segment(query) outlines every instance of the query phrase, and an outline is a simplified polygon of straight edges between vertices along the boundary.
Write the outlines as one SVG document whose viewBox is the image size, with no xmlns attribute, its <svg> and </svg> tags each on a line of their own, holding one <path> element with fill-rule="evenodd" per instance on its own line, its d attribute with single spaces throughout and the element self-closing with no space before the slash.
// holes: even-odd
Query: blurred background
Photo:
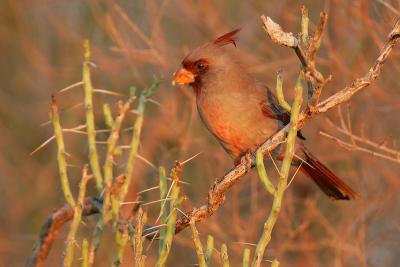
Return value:
<svg viewBox="0 0 400 267">
<path fill-rule="evenodd" d="M 232 161 L 203 126 L 198 116 L 192 91 L 184 86 L 172 87 L 171 78 L 184 56 L 194 47 L 238 27 L 242 28 L 237 50 L 232 46 L 230 50 L 254 75 L 271 87 L 275 86 L 276 72 L 282 68 L 284 77 L 284 89 L 289 100 L 300 65 L 293 51 L 273 44 L 265 35 L 259 17 L 263 13 L 281 24 L 286 31 L 300 32 L 300 5 L 308 6 L 312 32 L 318 22 L 320 10 L 329 13 L 328 24 L 318 56 L 317 64 L 325 76 L 333 74 L 333 80 L 325 87 L 322 97 L 326 98 L 364 74 L 372 64 L 400 12 L 400 0 L 391 0 L 227 1 L 163 0 L 131 1 L 1 0 L 0 5 L 0 220 L 0 266 L 22 266 L 26 260 L 38 235 L 40 227 L 50 213 L 65 203 L 58 176 L 55 143 L 51 143 L 31 156 L 31 152 L 54 133 L 49 121 L 50 95 L 81 80 L 84 38 L 90 40 L 95 68 L 91 69 L 94 87 L 118 92 L 126 96 L 95 94 L 96 128 L 104 129 L 105 125 L 101 110 L 103 103 L 109 103 L 117 114 L 116 101 L 127 99 L 130 85 L 142 89 L 150 85 L 154 75 L 163 77 L 163 81 L 146 112 L 139 154 L 155 166 L 172 167 L 175 160 L 185 160 L 198 153 L 202 153 L 184 166 L 183 180 L 188 183 L 181 188 L 188 198 L 183 208 L 205 204 L 208 189 L 215 179 L 232 167 Z M 395 47 L 377 82 L 353 97 L 350 104 L 337 108 L 307 124 L 303 131 L 309 149 L 337 174 L 359 192 L 359 199 L 348 202 L 331 201 L 303 174 L 297 175 L 286 194 L 281 213 L 265 256 L 265 267 L 276 257 L 285 266 L 396 266 L 400 252 L 400 167 L 398 154 L 383 151 L 378 146 L 398 150 L 400 141 L 399 98 L 400 50 Z M 271 201 L 254 173 L 245 177 L 229 192 L 226 202 L 213 217 L 197 225 L 203 242 L 209 233 L 214 236 L 217 250 L 225 241 L 233 266 L 239 266 L 244 248 L 254 249 L 271 205 Z M 83 91 L 80 86 L 56 95 L 60 109 L 63 128 L 71 128 L 84 123 Z M 72 190 L 76 193 L 82 166 L 88 161 L 85 135 L 65 134 Z M 190 231 L 185 230 L 175 238 L 169 259 L 169 266 L 190 266 L 197 262 Z M 137 192 L 158 185 L 157 169 L 138 159 L 129 195 L 130 200 L 135 199 Z M 49 256 L 46 266 L 60 266 L 66 232 L 61 231 Z M 114 255 L 107 242 L 102 242 L 95 266 L 109 266 Z M 321 135 L 320 131 L 352 144 L 343 129 L 350 130 L 361 139 L 352 147 L 345 147 Z M 97 217 L 86 219 L 77 238 L 90 237 Z M 158 246 L 155 241 L 150 247 L 146 244 L 147 266 L 154 266 Z M 151 223 L 158 214 L 159 204 L 145 206 Z M 158 200 L 158 191 L 141 194 L 144 201 Z M 123 266 L 132 266 L 132 252 L 128 247 Z M 270 162 L 266 170 L 276 180 L 277 173 Z M 120 144 L 128 144 L 130 133 L 123 133 Z M 126 118 L 126 128 L 132 124 L 135 118 L 133 113 Z M 94 183 L 89 183 L 88 195 L 96 195 Z M 371 155 L 373 151 L 389 155 L 386 159 Z M 219 267 L 219 254 L 214 252 L 214 265 Z M 105 146 L 98 144 L 99 153 L 104 156 Z M 108 135 L 98 134 L 98 140 L 105 140 Z M 124 153 L 117 168 L 123 168 Z M 103 240 L 111 240 L 110 230 Z M 366 141 L 374 142 L 375 146 L 367 145 Z"/>
</svg>

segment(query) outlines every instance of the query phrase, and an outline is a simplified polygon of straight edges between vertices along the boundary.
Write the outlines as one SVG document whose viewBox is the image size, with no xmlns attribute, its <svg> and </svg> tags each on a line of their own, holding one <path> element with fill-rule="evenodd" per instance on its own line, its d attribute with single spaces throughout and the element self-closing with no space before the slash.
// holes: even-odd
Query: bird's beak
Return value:
<svg viewBox="0 0 400 267">
<path fill-rule="evenodd" d="M 172 82 L 173 85 L 178 84 L 190 84 L 194 82 L 195 82 L 195 75 L 191 72 L 184 68 L 180 68 L 174 75 L 174 78 Z"/>
</svg>

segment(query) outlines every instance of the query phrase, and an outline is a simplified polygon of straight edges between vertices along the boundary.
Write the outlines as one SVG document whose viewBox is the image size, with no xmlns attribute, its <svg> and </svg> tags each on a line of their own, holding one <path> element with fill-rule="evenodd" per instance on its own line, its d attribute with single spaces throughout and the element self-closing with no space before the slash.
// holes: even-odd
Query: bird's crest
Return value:
<svg viewBox="0 0 400 267">
<path fill-rule="evenodd" d="M 239 38 L 235 35 L 242 29 L 239 28 L 223 35 L 216 39 L 213 43 L 214 44 L 220 47 L 224 46 L 231 43 L 236 47 L 236 42 L 238 39 Z"/>
</svg>

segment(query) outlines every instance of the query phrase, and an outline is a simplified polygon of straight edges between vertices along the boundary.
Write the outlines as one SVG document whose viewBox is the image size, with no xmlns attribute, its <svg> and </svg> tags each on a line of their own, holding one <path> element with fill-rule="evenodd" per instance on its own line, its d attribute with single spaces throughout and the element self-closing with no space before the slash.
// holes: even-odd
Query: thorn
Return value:
<svg viewBox="0 0 400 267">
<path fill-rule="evenodd" d="M 67 91 L 71 89 L 80 85 L 84 84 L 84 82 L 82 81 L 78 81 L 80 82 L 77 82 L 62 89 L 57 92 L 58 93 L 62 93 Z"/>
<path fill-rule="evenodd" d="M 157 167 L 155 165 L 145 158 L 137 153 L 136 156 L 137 158 L 141 160 L 147 164 L 155 170 L 159 171 L 158 170 Z"/>
<path fill-rule="evenodd" d="M 198 153 L 188 159 L 185 160 L 180 163 L 182 166 L 187 163 L 194 159 L 198 156 L 204 152 L 198 152 Z"/>
<path fill-rule="evenodd" d="M 155 186 L 150 188 L 137 192 L 137 195 L 144 193 L 149 191 L 154 190 L 159 188 L 159 186 Z"/>
<path fill-rule="evenodd" d="M 55 139 L 55 136 L 54 135 L 48 139 L 40 145 L 29 154 L 31 156 L 41 149 L 54 139 Z"/>
<path fill-rule="evenodd" d="M 124 94 L 108 90 L 102 89 L 93 89 L 93 92 L 98 93 L 106 94 L 116 96 L 125 96 Z"/>
</svg>

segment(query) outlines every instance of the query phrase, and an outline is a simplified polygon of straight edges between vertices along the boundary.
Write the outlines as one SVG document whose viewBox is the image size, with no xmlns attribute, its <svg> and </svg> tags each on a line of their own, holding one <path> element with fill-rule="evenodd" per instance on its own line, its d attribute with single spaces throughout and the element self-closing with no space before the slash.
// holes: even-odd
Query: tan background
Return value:
<svg viewBox="0 0 400 267">
<path fill-rule="evenodd" d="M 344 0 L 320 1 L 179 1 L 70 1 L 58 0 L 24 1 L 2 0 L 0 6 L 0 266 L 21 266 L 29 254 L 41 225 L 49 213 L 64 203 L 57 172 L 55 143 L 52 143 L 31 157 L 30 152 L 53 134 L 50 125 L 39 126 L 48 120 L 50 94 L 81 80 L 82 44 L 85 38 L 90 39 L 97 68 L 93 69 L 93 80 L 95 87 L 127 94 L 129 86 L 146 87 L 151 83 L 153 74 L 165 79 L 154 98 L 161 106 L 149 104 L 139 153 L 157 166 L 162 165 L 170 169 L 175 159 L 184 160 L 198 152 L 203 153 L 185 167 L 183 179 L 191 184 L 182 188 L 194 206 L 204 203 L 209 185 L 232 166 L 232 162 L 202 125 L 194 105 L 194 96 L 190 89 L 183 87 L 173 88 L 170 83 L 172 73 L 177 69 L 182 58 L 193 47 L 238 27 L 242 27 L 238 49 L 234 51 L 253 74 L 270 86 L 274 86 L 276 70 L 283 69 L 288 99 L 300 64 L 292 51 L 272 44 L 262 30 L 259 15 L 266 14 L 294 33 L 299 31 L 300 9 L 302 2 L 309 7 L 311 22 L 317 23 L 320 11 L 325 10 L 329 15 L 328 27 L 317 62 L 324 74 L 333 73 L 333 80 L 323 92 L 323 97 L 329 96 L 367 71 L 399 13 L 400 1 L 393 0 L 349 1 Z M 296 178 L 285 197 L 283 209 L 265 258 L 278 258 L 284 266 L 396 266 L 400 252 L 400 216 L 399 181 L 400 165 L 359 152 L 346 150 L 318 133 L 323 131 L 348 140 L 324 120 L 328 117 L 339 126 L 340 120 L 336 109 L 308 124 L 303 131 L 308 140 L 308 147 L 360 193 L 359 199 L 351 202 L 332 202 L 301 174 Z M 222 242 L 227 243 L 231 261 L 239 263 L 244 247 L 255 248 L 240 242 L 256 243 L 271 203 L 254 174 L 244 178 L 229 195 L 225 204 L 214 217 L 198 225 L 203 242 L 208 234 L 213 234 L 218 250 Z M 352 99 L 350 111 L 353 131 L 378 143 L 386 141 L 389 147 L 399 148 L 400 136 L 399 48 L 395 48 L 378 81 Z M 84 122 L 82 107 L 70 108 L 82 102 L 81 87 L 56 96 L 62 111 L 62 124 L 69 129 Z M 66 134 L 67 150 L 72 156 L 69 160 L 72 189 L 76 192 L 82 165 L 87 162 L 85 137 Z M 175 239 L 168 266 L 188 266 L 198 261 L 187 229 Z M 157 185 L 157 172 L 139 160 L 129 198 L 135 199 L 135 192 Z M 103 242 L 95 266 L 109 266 L 113 256 L 111 242 Z M 59 266 L 65 235 L 62 231 L 49 257 L 48 266 Z M 107 102 L 113 106 L 120 97 L 96 95 L 95 110 L 100 112 L 102 103 Z M 95 218 L 89 218 L 81 228 L 78 243 L 83 236 L 90 237 Z M 156 242 L 147 253 L 147 266 L 153 266 L 157 248 Z M 147 206 L 151 221 L 158 212 L 159 205 Z M 157 200 L 157 191 L 143 195 L 146 201 Z M 131 266 L 131 254 L 128 248 L 123 266 Z M 106 127 L 99 112 L 97 128 Z M 276 177 L 273 166 L 269 164 L 267 172 Z M 134 115 L 127 118 L 127 127 L 132 123 Z M 91 183 L 88 194 L 96 193 Z M 126 144 L 128 140 L 125 134 L 121 141 Z M 348 109 L 343 105 L 342 111 L 345 115 Z M 104 146 L 99 145 L 100 153 L 104 152 Z M 105 134 L 98 137 L 104 141 Z M 216 252 L 214 263 L 218 263 Z"/>
</svg>

